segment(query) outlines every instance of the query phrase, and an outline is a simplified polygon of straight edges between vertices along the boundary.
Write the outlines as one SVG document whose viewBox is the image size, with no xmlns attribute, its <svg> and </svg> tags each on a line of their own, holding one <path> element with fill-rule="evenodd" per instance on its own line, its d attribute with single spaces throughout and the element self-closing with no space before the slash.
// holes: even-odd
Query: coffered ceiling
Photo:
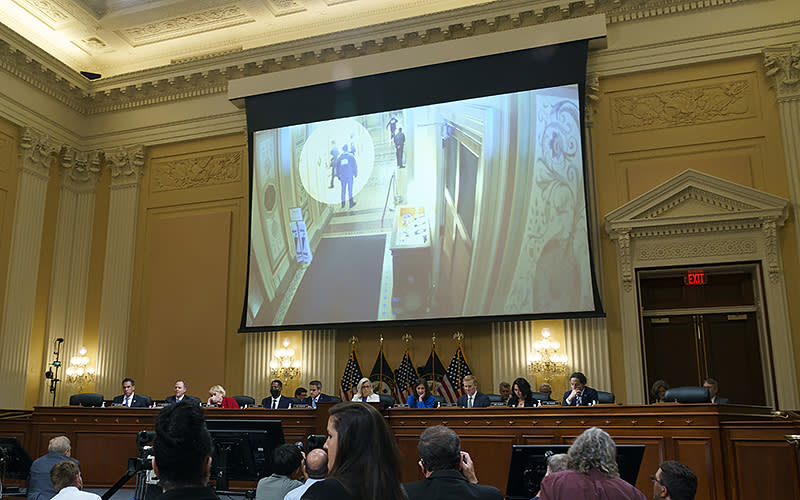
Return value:
<svg viewBox="0 0 800 500">
<path fill-rule="evenodd" d="M 16 32 L 76 71 L 87 71 L 107 77 L 140 71 L 184 61 L 198 59 L 375 25 L 395 22 L 462 8 L 504 2 L 481 0 L 0 0 L 0 21 Z"/>
</svg>

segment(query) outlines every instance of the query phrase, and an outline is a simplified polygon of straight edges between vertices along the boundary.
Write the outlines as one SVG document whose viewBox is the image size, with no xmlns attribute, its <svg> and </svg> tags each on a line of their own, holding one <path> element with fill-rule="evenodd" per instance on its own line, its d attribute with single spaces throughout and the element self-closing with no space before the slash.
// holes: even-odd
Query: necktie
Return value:
<svg viewBox="0 0 800 500">
<path fill-rule="evenodd" d="M 125 402 L 125 406 L 130 407 L 130 398 L 128 397 L 126 397 Z"/>
<path fill-rule="evenodd" d="M 274 398 L 273 397 L 273 402 L 272 409 L 277 409 L 278 407 L 278 400 Z"/>
<path fill-rule="evenodd" d="M 469 396 L 468 401 L 468 408 L 473 408 L 473 396 Z"/>
<path fill-rule="evenodd" d="M 317 400 L 316 399 L 312 399 L 312 408 L 316 408 L 317 404 Z"/>
</svg>

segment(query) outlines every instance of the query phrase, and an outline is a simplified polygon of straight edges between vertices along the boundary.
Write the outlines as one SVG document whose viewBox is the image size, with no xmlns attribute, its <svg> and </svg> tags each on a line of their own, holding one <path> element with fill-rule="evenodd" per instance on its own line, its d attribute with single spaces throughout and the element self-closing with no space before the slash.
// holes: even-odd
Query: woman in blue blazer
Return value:
<svg viewBox="0 0 800 500">
<path fill-rule="evenodd" d="M 434 396 L 430 393 L 426 379 L 420 378 L 415 381 L 413 394 L 410 395 L 407 402 L 407 405 L 412 408 L 435 408 L 435 401 Z"/>
</svg>

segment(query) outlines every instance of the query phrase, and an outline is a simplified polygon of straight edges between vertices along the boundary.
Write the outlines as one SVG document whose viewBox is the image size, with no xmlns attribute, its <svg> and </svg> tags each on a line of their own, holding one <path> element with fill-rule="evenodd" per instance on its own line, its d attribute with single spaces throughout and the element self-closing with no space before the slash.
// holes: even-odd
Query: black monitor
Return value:
<svg viewBox="0 0 800 500">
<path fill-rule="evenodd" d="M 506 500 L 529 500 L 537 494 L 547 469 L 547 459 L 554 454 L 567 453 L 570 447 L 569 445 L 513 445 L 511 463 L 506 490 Z M 635 486 L 644 452 L 645 445 L 635 444 L 617 445 L 617 462 L 621 479 Z"/>
<path fill-rule="evenodd" d="M 205 420 L 214 444 L 211 477 L 216 480 L 216 490 L 227 491 L 229 480 L 255 481 L 272 473 L 272 453 L 275 448 L 284 443 L 284 436 L 280 420 Z"/>
<path fill-rule="evenodd" d="M 0 437 L 0 477 L 5 478 L 25 480 L 28 477 L 30 468 L 32 464 L 32 459 L 16 438 L 12 437 Z"/>
</svg>

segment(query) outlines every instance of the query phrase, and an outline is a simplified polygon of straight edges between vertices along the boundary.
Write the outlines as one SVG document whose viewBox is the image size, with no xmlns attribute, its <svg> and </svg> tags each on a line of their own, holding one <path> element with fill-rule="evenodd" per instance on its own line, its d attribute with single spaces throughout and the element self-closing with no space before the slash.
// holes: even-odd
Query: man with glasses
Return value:
<svg viewBox="0 0 800 500">
<path fill-rule="evenodd" d="M 683 464 L 675 461 L 667 461 L 662 463 L 654 475 L 650 475 L 654 486 L 653 499 L 658 500 L 662 499 L 667 500 L 693 500 L 697 490 L 697 478 L 694 472 L 690 468 Z"/>
</svg>

